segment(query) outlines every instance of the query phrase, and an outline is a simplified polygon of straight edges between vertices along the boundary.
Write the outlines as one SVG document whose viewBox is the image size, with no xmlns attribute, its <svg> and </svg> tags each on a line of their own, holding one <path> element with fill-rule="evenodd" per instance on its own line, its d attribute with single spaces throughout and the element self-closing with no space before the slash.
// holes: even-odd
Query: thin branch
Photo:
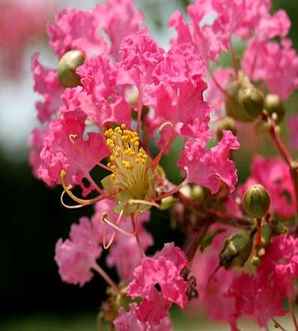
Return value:
<svg viewBox="0 0 298 331">
<path fill-rule="evenodd" d="M 113 288 L 116 293 L 120 293 L 120 290 L 116 284 L 110 277 L 99 265 L 95 264 L 92 267 L 92 269 L 96 271 L 106 282 L 107 284 Z"/>
<path fill-rule="evenodd" d="M 278 328 L 283 331 L 287 331 L 278 321 L 273 318 L 272 320 L 274 324 L 274 327 L 277 328 Z"/>
</svg>

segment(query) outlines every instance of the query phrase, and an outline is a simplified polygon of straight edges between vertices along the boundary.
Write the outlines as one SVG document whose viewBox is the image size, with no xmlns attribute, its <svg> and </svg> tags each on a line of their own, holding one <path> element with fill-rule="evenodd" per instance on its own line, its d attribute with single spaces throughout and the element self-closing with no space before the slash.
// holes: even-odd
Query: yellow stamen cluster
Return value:
<svg viewBox="0 0 298 331">
<path fill-rule="evenodd" d="M 128 170 L 133 169 L 135 163 L 144 165 L 148 159 L 148 155 L 146 153 L 143 148 L 140 148 L 140 140 L 138 135 L 136 132 L 126 129 L 124 125 L 120 126 L 113 129 L 109 129 L 105 131 L 106 142 L 112 153 L 110 157 L 110 161 L 107 166 L 112 170 L 113 173 L 117 172 L 117 169 L 123 167 Z"/>
<path fill-rule="evenodd" d="M 151 163 L 151 159 L 145 151 L 140 145 L 140 139 L 137 133 L 126 128 L 125 125 L 121 125 L 114 128 L 106 129 L 105 134 L 106 142 L 111 151 L 108 166 L 112 172 L 110 185 L 112 185 L 114 190 L 119 191 L 118 198 L 123 206 L 129 204 L 129 200 L 138 199 L 145 200 L 153 195 L 154 177 Z"/>
</svg>

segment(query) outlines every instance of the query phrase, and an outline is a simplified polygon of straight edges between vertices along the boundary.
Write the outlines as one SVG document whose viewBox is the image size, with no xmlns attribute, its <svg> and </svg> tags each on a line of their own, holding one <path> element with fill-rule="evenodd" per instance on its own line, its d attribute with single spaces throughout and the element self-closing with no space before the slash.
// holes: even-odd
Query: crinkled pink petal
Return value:
<svg viewBox="0 0 298 331">
<path fill-rule="evenodd" d="M 43 100 L 36 103 L 37 113 L 38 118 L 41 123 L 47 122 L 51 119 L 54 114 L 56 114 L 61 104 L 60 98 L 63 91 L 58 78 L 57 71 L 45 68 L 39 61 L 39 55 L 35 54 L 32 59 L 32 68 L 34 83 L 34 91 L 41 95 L 43 98 Z"/>
<path fill-rule="evenodd" d="M 187 300 L 186 294 L 187 284 L 182 277 L 181 274 L 182 269 L 186 266 L 187 261 L 184 255 L 184 260 L 183 262 L 183 254 L 180 249 L 172 245 L 166 245 L 165 248 L 154 257 L 150 258 L 148 257 L 144 258 L 140 266 L 135 269 L 133 279 L 128 288 L 128 294 L 133 297 L 142 297 L 145 299 L 149 300 L 153 286 L 154 287 L 157 283 L 160 287 L 163 298 L 168 301 L 180 305 L 181 307 L 185 307 Z M 177 265 L 176 263 L 181 259 L 182 259 Z"/>
<path fill-rule="evenodd" d="M 141 261 L 143 256 L 143 252 L 141 251 L 137 241 L 135 237 L 133 236 L 128 237 L 122 234 L 118 233 L 118 234 L 108 256 L 107 262 L 109 266 L 116 266 L 118 272 L 121 279 L 127 282 L 131 281 L 135 268 L 139 265 Z M 139 241 L 144 251 L 153 244 L 153 239 L 151 235 L 145 231 L 145 230 L 142 226 L 142 230 L 138 232 Z"/>
<path fill-rule="evenodd" d="M 117 318 L 114 322 L 114 325 L 116 329 L 116 331 L 172 331 L 171 321 L 170 320 L 168 316 L 167 316 L 163 319 L 157 324 L 153 324 L 146 322 L 141 322 L 137 317 L 135 305 L 131 305 L 130 309 L 127 313 L 123 310 L 121 310 Z"/>
<path fill-rule="evenodd" d="M 140 304 L 136 306 L 135 311 L 136 309 L 136 315 L 139 320 L 144 323 L 148 322 L 151 324 L 157 325 L 161 323 L 161 321 L 167 317 L 171 304 L 169 301 L 164 300 L 163 296 L 156 288 L 152 287 L 148 297 L 143 300 Z"/>
<path fill-rule="evenodd" d="M 66 179 L 68 184 L 76 185 L 81 185 L 82 189 L 89 189 L 82 184 L 83 177 L 88 177 L 90 172 L 95 165 L 110 153 L 105 143 L 104 137 L 99 133 L 88 133 L 86 141 L 83 136 L 85 128 L 85 117 L 81 113 L 73 112 L 63 113 L 63 116 L 57 120 L 51 122 L 44 138 L 43 147 L 40 154 L 41 164 L 38 170 L 39 177 L 51 186 L 60 183 L 60 174 L 63 169 L 67 175 Z"/>
<path fill-rule="evenodd" d="M 224 108 L 225 101 L 225 97 L 223 93 L 218 87 L 214 81 L 210 78 L 209 82 L 208 83 L 208 87 L 206 91 L 207 95 L 207 99 L 208 103 L 211 107 L 211 109 L 215 111 L 215 115 L 218 117 L 222 117 Z M 231 68 L 221 68 L 214 71 L 213 74 L 215 81 L 219 83 L 221 88 L 225 89 L 226 90 L 233 77 L 235 71 Z"/>
<path fill-rule="evenodd" d="M 224 184 L 228 187 L 230 191 L 234 190 L 238 180 L 236 167 L 233 161 L 229 159 L 231 152 L 235 150 L 239 149 L 240 145 L 236 137 L 229 131 L 225 131 L 222 139 L 216 146 L 209 150 L 205 146 L 200 140 L 188 140 L 185 145 L 182 155 L 179 162 L 179 166 L 186 171 L 189 181 L 196 184 L 201 185 L 210 189 L 212 193 L 217 193 L 223 184 Z"/>
<path fill-rule="evenodd" d="M 148 106 L 148 100 L 147 89 L 153 82 L 153 73 L 157 65 L 163 60 L 164 50 L 158 46 L 156 42 L 150 36 L 147 31 L 142 30 L 137 33 L 131 35 L 124 39 L 120 49 L 120 56 L 117 80 L 118 84 L 124 87 L 133 87 L 137 88 L 138 94 L 138 98 L 135 107 L 135 111 L 141 111 L 144 105 Z"/>
<path fill-rule="evenodd" d="M 78 96 L 80 104 L 81 110 L 87 115 L 89 119 L 101 126 L 103 126 L 108 123 L 113 123 L 126 124 L 130 127 L 131 115 L 131 108 L 125 98 L 125 89 L 118 86 L 117 77 L 118 72 L 116 66 L 111 63 L 106 57 L 95 57 L 84 63 L 77 71 L 81 78 L 83 89 L 82 93 Z"/>
<path fill-rule="evenodd" d="M 48 31 L 51 45 L 57 55 L 61 57 L 66 52 L 73 49 L 78 49 L 85 53 L 88 57 L 96 54 L 99 55 L 105 53 L 107 50 L 108 46 L 104 39 L 99 37 L 98 30 L 98 22 L 94 11 L 87 11 L 72 9 L 65 9 L 56 15 L 55 23 L 49 26 Z"/>
<path fill-rule="evenodd" d="M 31 133 L 29 141 L 29 145 L 30 149 L 29 154 L 29 161 L 32 168 L 35 176 L 38 177 L 38 170 L 40 166 L 41 163 L 40 154 L 43 146 L 44 132 L 43 130 L 39 128 L 35 128 Z"/>
<path fill-rule="evenodd" d="M 82 286 L 92 278 L 91 268 L 95 265 L 97 259 L 101 253 L 101 249 L 98 242 L 95 229 L 91 222 L 86 218 L 81 218 L 80 223 L 72 226 L 70 234 L 70 239 L 68 239 L 63 242 L 61 238 L 57 243 L 56 248 L 55 259 L 58 265 L 61 278 L 66 282 L 74 284 L 79 284 Z"/>
<path fill-rule="evenodd" d="M 108 0 L 105 4 L 99 5 L 96 8 L 95 13 L 99 21 L 99 25 L 107 35 L 109 39 L 110 47 L 110 55 L 117 59 L 119 56 L 120 45 L 127 35 L 131 35 L 137 33 L 140 29 L 144 29 L 143 24 L 144 17 L 142 13 L 137 10 L 132 0 Z"/>
<path fill-rule="evenodd" d="M 236 323 L 239 314 L 238 313 L 234 298 L 228 296 L 231 285 L 237 274 L 231 270 L 220 269 L 214 274 L 215 271 L 219 264 L 219 254 L 223 246 L 225 238 L 231 233 L 231 229 L 226 228 L 226 233 L 217 236 L 212 243 L 203 253 L 197 252 L 192 264 L 192 274 L 196 277 L 199 296 L 197 300 L 191 303 L 192 309 L 197 309 L 198 305 L 205 311 L 210 319 L 228 322 L 235 328 L 232 330 L 237 330 Z"/>
<path fill-rule="evenodd" d="M 285 316 L 287 312 L 284 305 L 285 300 L 293 295 L 294 291 L 295 281 L 298 275 L 298 240 L 291 236 L 282 235 L 274 238 L 271 245 L 266 250 L 266 254 L 263 259 L 261 265 L 258 269 L 255 275 L 249 275 L 243 274 L 234 280 L 230 290 L 230 295 L 234 297 L 236 301 L 237 308 L 240 314 L 252 317 L 256 320 L 261 327 L 266 327 L 272 318 L 280 316 Z"/>
<path fill-rule="evenodd" d="M 161 140 L 160 144 L 161 148 L 165 149 L 176 135 L 187 137 L 197 138 L 207 142 L 209 135 L 209 119 L 210 110 L 203 98 L 203 92 L 206 88 L 206 86 L 202 79 L 198 78 L 195 82 L 188 81 L 172 86 L 160 84 L 153 92 L 154 105 L 155 111 L 154 115 L 157 128 L 167 123 L 166 129 L 161 131 Z"/>
<path fill-rule="evenodd" d="M 242 65 L 244 70 L 249 77 L 254 80 L 261 80 L 266 83 L 270 92 L 276 94 L 285 101 L 298 87 L 298 57 L 297 53 L 288 39 L 283 39 L 280 44 L 273 42 L 260 42 L 256 40 L 250 41 L 248 48 L 247 48 L 242 61 Z"/>
</svg>

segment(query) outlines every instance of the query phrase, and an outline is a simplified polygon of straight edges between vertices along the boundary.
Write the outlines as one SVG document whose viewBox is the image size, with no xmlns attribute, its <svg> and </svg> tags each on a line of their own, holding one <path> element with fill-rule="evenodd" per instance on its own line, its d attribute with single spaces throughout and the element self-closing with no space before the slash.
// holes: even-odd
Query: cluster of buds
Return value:
<svg viewBox="0 0 298 331">
<path fill-rule="evenodd" d="M 169 312 L 174 304 L 184 310 L 191 306 L 203 308 L 211 319 L 227 321 L 235 331 L 238 317 L 245 316 L 255 319 L 261 327 L 266 327 L 272 318 L 286 314 L 284 300 L 294 300 L 293 291 L 298 268 L 297 212 L 298 204 L 298 175 L 296 162 L 281 139 L 278 126 L 285 116 L 284 100 L 298 87 L 298 56 L 286 38 L 291 23 L 283 10 L 272 14 L 270 1 L 255 1 L 199 0 L 188 6 L 188 23 L 178 11 L 171 16 L 169 24 L 178 33 L 171 41 L 170 49 L 166 50 L 157 45 L 144 24 L 143 16 L 135 7 L 132 0 L 109 0 L 90 11 L 64 10 L 49 28 L 50 43 L 59 60 L 57 69 L 46 69 L 34 55 L 32 65 L 36 91 L 44 98 L 36 104 L 41 126 L 32 132 L 30 160 L 35 175 L 49 186 L 62 185 L 61 203 L 67 208 L 74 209 L 94 205 L 94 215 L 73 225 L 68 240 L 58 240 L 55 257 L 61 277 L 67 283 L 85 285 L 97 272 L 108 284 L 108 298 L 101 308 L 100 319 L 109 323 L 112 330 L 171 331 Z M 239 125 L 263 124 L 282 158 L 268 159 L 254 155 L 250 176 L 244 184 L 239 184 L 235 153 L 247 139 L 251 139 L 258 135 L 241 138 Z M 151 212 L 154 208 L 168 216 L 170 225 L 184 238 L 183 243 L 166 243 L 162 249 L 149 257 L 147 250 L 155 240 L 144 225 L 156 214 Z M 182 180 L 176 185 L 167 178 L 168 168 L 162 166 L 164 157 L 170 154 L 174 141 L 181 142 L 179 161 L 169 166 L 179 168 Z M 107 250 L 106 265 L 116 267 L 120 280 L 118 285 L 97 262 L 103 250 Z M 233 55 L 232 67 L 212 71 L 210 64 L 216 63 L 221 55 L 229 52 Z M 246 47 L 241 63 L 231 41 L 234 37 L 241 38 Z M 211 7 L 216 18 L 210 25 L 205 23 Z M 290 83 L 287 71 L 294 72 Z M 100 169 L 102 176 L 97 176 L 94 169 Z M 254 307 L 266 307 L 265 313 Z M 274 291 L 274 302 L 269 300 Z"/>
</svg>

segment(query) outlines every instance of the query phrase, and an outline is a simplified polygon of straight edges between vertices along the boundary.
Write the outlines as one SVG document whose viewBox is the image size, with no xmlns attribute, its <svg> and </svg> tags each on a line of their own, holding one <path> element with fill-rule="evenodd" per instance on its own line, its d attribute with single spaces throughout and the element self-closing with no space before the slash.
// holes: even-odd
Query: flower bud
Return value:
<svg viewBox="0 0 298 331">
<path fill-rule="evenodd" d="M 239 96 L 239 102 L 243 107 L 245 109 L 246 113 L 251 120 L 253 120 L 257 118 L 262 112 L 264 105 L 264 97 L 262 93 L 252 85 L 241 89 L 240 88 L 238 98 Z"/>
<path fill-rule="evenodd" d="M 246 232 L 242 232 L 237 234 L 226 240 L 223 248 L 220 254 L 220 265 L 227 269 L 233 266 L 243 266 L 248 259 L 251 253 L 253 242 L 252 238 L 251 233 Z"/>
<path fill-rule="evenodd" d="M 174 197 L 170 196 L 168 197 L 167 197 L 161 200 L 160 207 L 161 210 L 165 210 L 169 209 L 174 206 L 177 200 Z"/>
<path fill-rule="evenodd" d="M 248 188 L 243 197 L 243 207 L 248 216 L 252 218 L 261 218 L 266 215 L 269 209 L 270 205 L 270 196 L 262 185 L 256 184 Z"/>
<path fill-rule="evenodd" d="M 285 109 L 278 95 L 271 94 L 267 94 L 265 98 L 265 102 L 264 107 L 265 109 L 269 114 L 270 115 L 276 116 L 276 122 L 278 123 L 282 121 L 285 115 Z"/>
<path fill-rule="evenodd" d="M 240 82 L 236 81 L 235 81 L 230 84 L 230 85 L 227 90 L 228 97 L 226 97 L 225 103 L 225 107 L 227 115 L 239 121 L 245 122 L 250 121 L 251 121 L 250 117 L 247 115 L 246 111 L 243 106 L 239 102 L 238 96 L 241 86 Z"/>
<path fill-rule="evenodd" d="M 208 194 L 208 193 L 207 189 L 203 188 L 202 186 L 196 185 L 192 187 L 191 194 L 191 198 L 197 202 L 199 204 L 200 204 L 207 198 Z"/>
<path fill-rule="evenodd" d="M 79 85 L 80 85 L 80 78 L 76 71 L 77 68 L 84 63 L 85 58 L 84 54 L 80 51 L 76 50 L 72 50 L 65 53 L 60 60 L 58 66 L 58 71 L 59 79 L 62 85 L 66 88 L 75 87 Z"/>
<path fill-rule="evenodd" d="M 261 263 L 261 258 L 257 256 L 252 256 L 250 260 L 250 262 L 254 267 L 258 267 Z"/>
<path fill-rule="evenodd" d="M 227 114 L 235 119 L 243 122 L 247 122 L 254 121 L 261 113 L 263 109 L 264 103 L 264 98 L 263 93 L 259 90 L 251 83 L 249 79 L 244 73 L 240 71 L 236 80 L 232 82 L 229 86 L 227 90 L 228 97 L 226 99 L 226 110 Z"/>
<path fill-rule="evenodd" d="M 226 116 L 217 122 L 216 127 L 216 135 L 219 142 L 221 140 L 223 136 L 223 132 L 228 130 L 232 132 L 235 136 L 237 134 L 236 123 L 234 119 L 232 117 Z"/>
</svg>

